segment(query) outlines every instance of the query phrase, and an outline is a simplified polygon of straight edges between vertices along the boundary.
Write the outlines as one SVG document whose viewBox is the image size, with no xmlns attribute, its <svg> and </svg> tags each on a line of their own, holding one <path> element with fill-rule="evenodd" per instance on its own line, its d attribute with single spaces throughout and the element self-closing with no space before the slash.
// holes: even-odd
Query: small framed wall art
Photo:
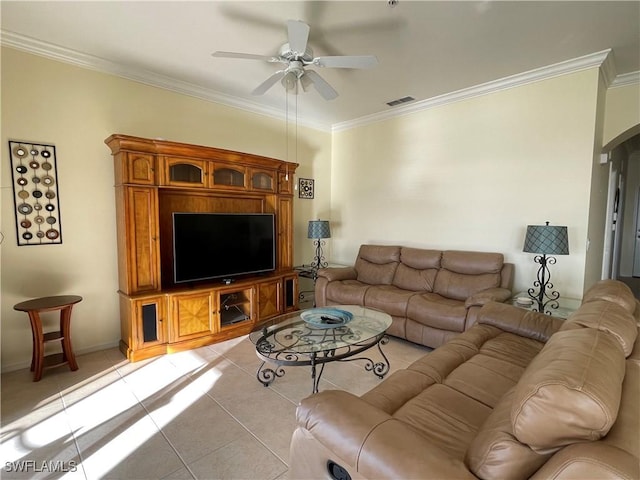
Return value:
<svg viewBox="0 0 640 480">
<path fill-rule="evenodd" d="M 299 198 L 310 199 L 314 199 L 314 180 L 312 179 L 299 178 L 298 185 Z"/>
<path fill-rule="evenodd" d="M 54 244 L 62 244 L 62 235 L 58 191 L 56 153 L 55 146 L 31 142 L 23 142 L 9 141 L 16 227 L 18 246 Z"/>
</svg>

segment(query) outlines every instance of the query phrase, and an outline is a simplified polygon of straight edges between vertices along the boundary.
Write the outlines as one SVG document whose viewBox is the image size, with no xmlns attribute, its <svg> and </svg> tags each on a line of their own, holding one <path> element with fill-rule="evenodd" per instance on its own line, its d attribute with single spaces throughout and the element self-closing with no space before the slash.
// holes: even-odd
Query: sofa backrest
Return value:
<svg viewBox="0 0 640 480">
<path fill-rule="evenodd" d="M 421 291 L 432 292 L 434 287 L 436 276 L 440 267 L 442 251 L 404 247 L 401 247 L 400 258 L 401 263 L 397 267 L 392 284 L 403 289 L 413 291 Z"/>
<path fill-rule="evenodd" d="M 449 250 L 443 252 L 440 269 L 435 280 L 434 292 L 445 297 L 463 301 L 482 290 L 501 286 L 501 273 L 505 258 L 499 253 L 460 251 Z"/>
<path fill-rule="evenodd" d="M 606 279 L 599 281 L 586 291 L 583 298 L 583 304 L 599 300 L 603 300 L 617 304 L 623 308 L 628 312 L 633 314 L 636 307 L 636 300 L 630 288 L 624 283 L 610 279 Z"/>
<path fill-rule="evenodd" d="M 366 284 L 385 285 L 389 285 L 392 281 L 400 260 L 400 253 L 401 247 L 397 246 L 361 245 L 354 267 L 357 273 L 357 280 Z"/>
</svg>

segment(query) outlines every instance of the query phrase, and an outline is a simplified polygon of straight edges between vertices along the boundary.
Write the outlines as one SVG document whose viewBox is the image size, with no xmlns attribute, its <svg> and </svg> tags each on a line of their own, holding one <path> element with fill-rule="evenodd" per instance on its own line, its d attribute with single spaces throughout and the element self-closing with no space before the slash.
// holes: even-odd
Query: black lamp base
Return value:
<svg viewBox="0 0 640 480">
<path fill-rule="evenodd" d="M 539 263 L 540 267 L 537 273 L 537 279 L 533 284 L 534 288 L 529 288 L 527 292 L 530 297 L 537 303 L 537 312 L 544 313 L 551 315 L 551 309 L 557 309 L 559 306 L 558 299 L 560 295 L 557 291 L 553 291 L 553 285 L 550 281 L 550 271 L 547 265 L 552 265 L 556 263 L 555 257 L 548 257 L 544 254 L 538 255 L 534 258 L 534 262 Z M 536 287 L 538 290 L 536 293 Z"/>
<path fill-rule="evenodd" d="M 328 262 L 325 259 L 323 252 L 322 246 L 325 245 L 325 241 L 319 239 L 314 241 L 314 245 L 316 246 L 315 256 L 313 261 L 310 266 L 314 269 L 325 268 L 328 266 Z"/>
</svg>

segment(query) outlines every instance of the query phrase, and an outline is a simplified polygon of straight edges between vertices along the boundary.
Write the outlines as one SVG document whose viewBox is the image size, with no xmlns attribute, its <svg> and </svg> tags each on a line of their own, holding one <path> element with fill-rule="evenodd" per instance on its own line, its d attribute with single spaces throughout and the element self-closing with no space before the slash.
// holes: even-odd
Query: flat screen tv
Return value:
<svg viewBox="0 0 640 480">
<path fill-rule="evenodd" d="M 173 259 L 174 283 L 194 282 L 203 280 L 232 277 L 245 274 L 253 274 L 275 270 L 276 264 L 275 229 L 273 214 L 194 213 L 173 212 Z"/>
</svg>

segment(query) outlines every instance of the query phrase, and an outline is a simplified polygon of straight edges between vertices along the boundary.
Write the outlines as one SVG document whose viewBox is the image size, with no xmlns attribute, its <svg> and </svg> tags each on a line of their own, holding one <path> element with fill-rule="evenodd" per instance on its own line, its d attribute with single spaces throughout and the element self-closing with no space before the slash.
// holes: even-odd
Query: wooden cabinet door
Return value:
<svg viewBox="0 0 640 480">
<path fill-rule="evenodd" d="M 133 300 L 133 321 L 132 328 L 136 334 L 135 348 L 139 349 L 164 344 L 166 341 L 166 296 L 158 296 L 141 299 Z"/>
<path fill-rule="evenodd" d="M 284 194 L 292 194 L 294 186 L 294 178 L 293 173 L 285 172 L 279 172 L 278 176 L 279 178 L 279 193 Z"/>
<path fill-rule="evenodd" d="M 211 170 L 210 177 L 210 188 L 234 190 L 247 190 L 247 171 L 246 167 L 238 166 L 233 166 L 225 164 L 210 163 L 209 165 Z"/>
<path fill-rule="evenodd" d="M 214 296 L 212 291 L 171 295 L 171 319 L 170 342 L 174 342 L 196 338 L 215 333 L 217 331 L 214 320 L 215 316 L 215 311 Z"/>
<path fill-rule="evenodd" d="M 143 185 L 155 185 L 155 156 L 150 154 L 132 153 L 127 153 L 126 170 L 126 174 L 125 183 L 131 183 Z"/>
<path fill-rule="evenodd" d="M 207 175 L 206 166 L 208 162 L 203 160 L 179 158 L 164 157 L 163 162 L 163 185 L 172 186 L 182 186 L 202 188 L 208 186 L 206 181 Z"/>
<path fill-rule="evenodd" d="M 160 257 L 158 245 L 158 216 L 157 189 L 148 187 L 126 187 L 127 215 L 125 219 L 126 254 L 128 258 L 126 269 L 128 279 L 127 284 L 127 294 L 158 290 L 160 286 Z"/>
<path fill-rule="evenodd" d="M 251 169 L 250 174 L 250 184 L 252 190 L 267 192 L 275 192 L 276 188 L 275 181 L 275 172 L 267 170 L 263 170 Z"/>
<path fill-rule="evenodd" d="M 273 281 L 265 282 L 258 284 L 258 321 L 260 321 L 277 315 L 282 313 L 282 279 L 278 279 Z"/>
<path fill-rule="evenodd" d="M 293 202 L 291 197 L 280 197 L 278 201 L 277 222 L 277 235 L 278 239 L 277 244 L 278 266 L 282 269 L 291 269 L 293 266 L 293 234 L 292 230 L 293 220 Z"/>
</svg>

